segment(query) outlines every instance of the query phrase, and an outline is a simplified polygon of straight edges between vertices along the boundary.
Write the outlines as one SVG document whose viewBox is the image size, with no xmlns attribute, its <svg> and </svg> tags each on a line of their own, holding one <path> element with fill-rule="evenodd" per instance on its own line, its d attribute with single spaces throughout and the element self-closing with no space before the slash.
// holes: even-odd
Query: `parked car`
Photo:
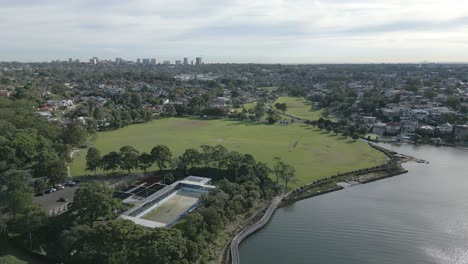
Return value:
<svg viewBox="0 0 468 264">
<path fill-rule="evenodd" d="M 50 188 L 49 188 L 44 192 L 47 194 L 51 194 L 49 193 L 55 192 L 58 190 L 52 187 Z"/>
<path fill-rule="evenodd" d="M 62 184 L 58 184 L 53 187 L 57 190 L 60 190 L 65 188 Z"/>
<path fill-rule="evenodd" d="M 44 193 L 43 192 L 39 192 L 34 195 L 36 196 L 44 196 Z"/>
<path fill-rule="evenodd" d="M 72 187 L 76 185 L 76 182 L 74 181 L 68 181 L 66 184 L 67 186 Z"/>
</svg>

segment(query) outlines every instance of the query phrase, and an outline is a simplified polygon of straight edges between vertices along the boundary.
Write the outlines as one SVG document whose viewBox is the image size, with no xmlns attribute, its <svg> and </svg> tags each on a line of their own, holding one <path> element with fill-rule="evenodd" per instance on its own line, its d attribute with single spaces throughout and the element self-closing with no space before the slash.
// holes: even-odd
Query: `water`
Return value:
<svg viewBox="0 0 468 264">
<path fill-rule="evenodd" d="M 301 201 L 277 211 L 271 221 L 266 227 L 243 242 L 240 247 L 240 259 L 242 264 L 259 263 L 280 263 L 297 264 L 301 263 L 360 264 L 372 263 L 385 264 L 405 263 L 414 264 L 457 264 L 468 263 L 468 150 L 442 147 L 405 145 L 399 146 L 382 145 L 396 151 L 429 161 L 430 164 L 407 163 L 403 166 L 409 170 L 407 174 L 363 185 L 358 185 L 336 192 Z"/>
</svg>

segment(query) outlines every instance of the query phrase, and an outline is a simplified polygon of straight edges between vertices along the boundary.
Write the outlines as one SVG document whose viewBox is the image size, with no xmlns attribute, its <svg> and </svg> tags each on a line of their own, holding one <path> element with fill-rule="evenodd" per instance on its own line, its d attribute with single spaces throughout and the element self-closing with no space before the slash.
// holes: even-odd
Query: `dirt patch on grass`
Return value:
<svg viewBox="0 0 468 264">
<path fill-rule="evenodd" d="M 174 126 L 174 127 L 179 128 L 188 128 L 201 127 L 209 125 L 208 122 L 203 121 L 203 120 L 185 119 L 180 119 Z"/>
</svg>

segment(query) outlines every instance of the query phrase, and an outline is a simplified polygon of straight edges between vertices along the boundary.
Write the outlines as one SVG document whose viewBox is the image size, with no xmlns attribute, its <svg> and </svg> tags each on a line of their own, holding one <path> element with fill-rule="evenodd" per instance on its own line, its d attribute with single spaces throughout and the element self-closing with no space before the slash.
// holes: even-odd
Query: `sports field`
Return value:
<svg viewBox="0 0 468 264">
<path fill-rule="evenodd" d="M 308 101 L 301 97 L 279 97 L 275 103 L 277 102 L 282 103 L 286 103 L 287 107 L 287 109 L 286 114 L 303 119 L 312 120 L 317 120 L 321 117 L 322 109 L 320 110 L 312 110 L 312 103 Z"/>
<path fill-rule="evenodd" d="M 165 201 L 159 206 L 153 210 L 142 216 L 141 218 L 148 220 L 155 221 L 160 223 L 169 224 L 176 220 L 179 216 L 188 210 L 194 205 L 196 204 L 202 194 L 201 192 L 193 192 L 186 190 L 182 189 Z"/>
<path fill-rule="evenodd" d="M 196 148 L 203 144 L 214 145 L 223 144 L 228 150 L 252 154 L 257 160 L 271 164 L 273 157 L 278 156 L 296 168 L 298 179 L 298 183 L 293 183 L 291 187 L 299 186 L 306 183 L 341 172 L 364 168 L 384 163 L 385 157 L 379 152 L 373 149 L 363 142 L 354 142 L 348 139 L 299 123 L 283 126 L 278 124 L 270 125 L 264 123 L 244 121 L 216 120 L 201 120 L 185 118 L 166 118 L 143 124 L 134 125 L 113 131 L 99 132 L 96 139 L 92 144 L 104 154 L 113 151 L 118 151 L 123 145 L 130 145 L 141 151 L 149 152 L 155 145 L 165 144 L 173 151 L 174 155 L 181 155 L 186 148 Z M 72 175 L 92 174 L 92 172 L 85 172 L 85 162 L 86 150 L 82 150 L 75 156 L 71 167 Z"/>
</svg>

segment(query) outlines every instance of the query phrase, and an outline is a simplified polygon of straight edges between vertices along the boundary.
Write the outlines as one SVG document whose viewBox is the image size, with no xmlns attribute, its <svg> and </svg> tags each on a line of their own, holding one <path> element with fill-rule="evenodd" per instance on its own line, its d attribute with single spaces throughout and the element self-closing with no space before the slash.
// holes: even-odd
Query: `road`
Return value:
<svg viewBox="0 0 468 264">
<path fill-rule="evenodd" d="M 268 208 L 264 215 L 257 222 L 243 230 L 242 232 L 235 236 L 231 243 L 230 247 L 231 261 L 232 264 L 240 264 L 239 252 L 238 248 L 243 239 L 244 239 L 250 235 L 264 226 L 270 219 L 272 215 L 283 198 L 285 196 L 280 196 L 275 198 Z"/>
</svg>

